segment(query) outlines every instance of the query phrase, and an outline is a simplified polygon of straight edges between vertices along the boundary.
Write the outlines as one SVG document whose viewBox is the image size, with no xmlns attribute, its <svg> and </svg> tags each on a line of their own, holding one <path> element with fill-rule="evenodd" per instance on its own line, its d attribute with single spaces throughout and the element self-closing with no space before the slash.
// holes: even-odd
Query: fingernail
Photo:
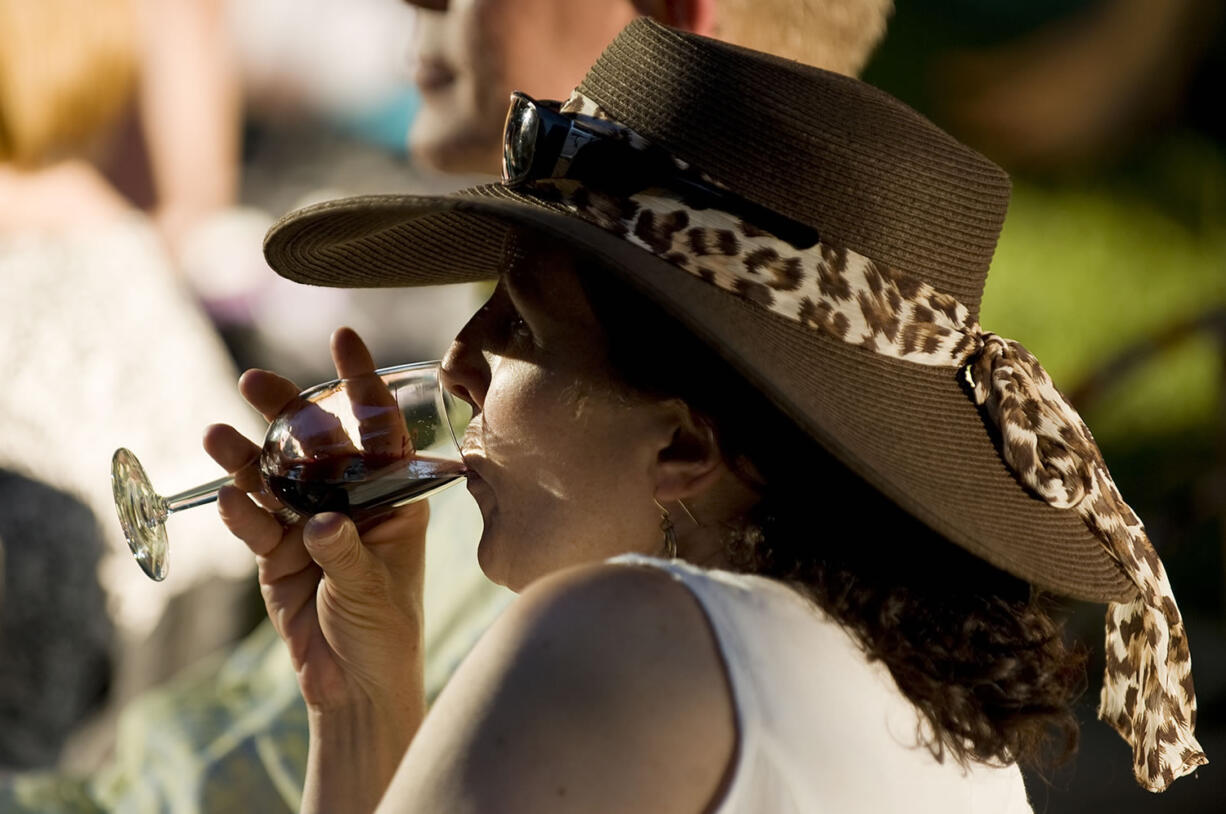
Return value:
<svg viewBox="0 0 1226 814">
<path fill-rule="evenodd" d="M 306 535 L 312 542 L 320 544 L 328 544 L 338 537 L 345 520 L 345 515 L 335 512 L 325 512 L 314 516 L 308 521 L 304 529 Z"/>
</svg>

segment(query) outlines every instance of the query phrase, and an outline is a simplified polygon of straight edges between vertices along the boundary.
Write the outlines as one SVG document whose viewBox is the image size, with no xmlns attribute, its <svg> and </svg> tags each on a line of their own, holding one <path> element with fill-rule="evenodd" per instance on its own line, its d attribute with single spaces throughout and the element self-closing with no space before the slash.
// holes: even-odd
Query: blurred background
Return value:
<svg viewBox="0 0 1226 814">
<path fill-rule="evenodd" d="M 1215 767 L 1226 744 L 1226 210 L 1226 119 L 1220 99 L 1226 72 L 1226 37 L 1222 3 L 1196 0 L 1047 0 L 996 2 L 898 2 L 885 39 L 864 74 L 865 80 L 887 89 L 1008 169 L 1014 182 L 1013 198 L 983 299 L 981 322 L 988 329 L 1019 341 L 1033 351 L 1091 427 L 1121 490 L 1144 521 L 1169 571 L 1192 643 L 1199 708 L 1198 733 L 1211 764 L 1156 798 L 1133 783 L 1126 745 L 1095 717 L 1102 665 L 1102 608 L 1094 605 L 1068 605 L 1072 635 L 1090 645 L 1089 686 L 1081 705 L 1082 745 L 1074 762 L 1046 776 L 1026 776 L 1035 811 L 1220 811 L 1226 784 Z"/>
<path fill-rule="evenodd" d="M 564 97 L 607 39 L 591 5 L 554 0 L 439 1 L 427 12 L 395 0 L 0 0 L 0 342 L 0 812 L 295 810 L 305 751 L 305 717 L 288 664 L 262 620 L 250 557 L 206 508 L 171 520 L 172 576 L 155 585 L 133 565 L 113 514 L 107 464 L 115 447 L 132 447 L 163 494 L 219 475 L 198 445 L 205 425 L 224 420 L 258 436 L 261 424 L 236 395 L 235 378 L 245 366 L 273 367 L 305 385 L 331 377 L 326 338 L 336 325 L 351 324 L 369 340 L 380 364 L 438 357 L 482 293 L 468 288 L 380 292 L 315 290 L 284 283 L 262 263 L 261 236 L 277 217 L 308 202 L 367 192 L 443 192 L 490 178 L 509 84 L 543 98 Z M 1094 716 L 1101 671 L 1102 607 L 1067 603 L 1069 629 L 1091 652 L 1079 756 L 1064 768 L 1026 777 L 1035 811 L 1221 811 L 1218 760 L 1226 760 L 1226 125 L 1220 97 L 1226 74 L 1226 14 L 1217 0 L 910 0 L 891 10 L 887 0 L 709 0 L 721 36 L 864 77 L 910 104 L 1011 171 L 1015 192 L 983 301 L 982 324 L 1033 350 L 1092 427 L 1122 492 L 1145 521 L 1167 567 L 1190 633 L 1200 711 L 1198 734 L 1212 764 L 1159 797 L 1142 792 L 1132 780 L 1127 746 Z M 429 685 L 436 690 L 507 597 L 483 584 L 472 553 L 479 521 L 461 490 L 441 497 L 431 533 L 473 543 L 430 547 Z M 677 17 L 685 4 L 635 2 L 634 9 L 700 30 L 710 19 Z M 802 45 L 833 29 L 861 59 Z M 795 15 L 793 41 L 767 37 L 773 15 Z M 532 49 L 505 45 L 530 35 L 556 38 Z M 554 48 L 560 30 L 587 50 Z"/>
</svg>

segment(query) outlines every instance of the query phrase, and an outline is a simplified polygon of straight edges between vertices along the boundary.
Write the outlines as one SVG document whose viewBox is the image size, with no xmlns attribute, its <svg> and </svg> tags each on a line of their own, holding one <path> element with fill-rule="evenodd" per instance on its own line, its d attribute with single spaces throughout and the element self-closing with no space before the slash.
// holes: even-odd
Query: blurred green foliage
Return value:
<svg viewBox="0 0 1226 814">
<path fill-rule="evenodd" d="M 1022 342 L 1040 358 L 1059 386 L 1070 390 L 1123 349 L 1155 337 L 1177 321 L 1191 319 L 1214 306 L 1226 307 L 1226 157 L 1202 143 L 1193 140 L 1123 179 L 1118 178 L 1049 184 L 1024 180 L 1015 182 L 1014 196 L 985 291 L 981 320 L 988 329 Z M 1104 446 L 1126 445 L 1130 436 L 1181 432 L 1217 421 L 1223 394 L 1223 350 L 1210 336 L 1203 335 L 1158 354 L 1109 388 L 1100 402 L 1087 406 L 1094 434 Z M 1179 178 L 1195 167 L 1196 175 L 1191 184 L 1181 184 Z M 1176 200 L 1175 191 L 1199 191 Z M 1147 189 L 1168 191 L 1151 195 Z"/>
</svg>

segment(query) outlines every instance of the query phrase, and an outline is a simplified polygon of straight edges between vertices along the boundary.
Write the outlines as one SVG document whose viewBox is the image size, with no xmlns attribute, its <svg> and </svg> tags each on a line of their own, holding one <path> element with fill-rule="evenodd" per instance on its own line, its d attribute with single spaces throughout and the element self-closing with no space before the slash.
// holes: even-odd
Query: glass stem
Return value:
<svg viewBox="0 0 1226 814">
<path fill-rule="evenodd" d="M 181 510 L 204 505 L 216 501 L 220 489 L 225 486 L 233 484 L 233 477 L 227 476 L 176 494 L 164 499 L 165 506 L 168 513 L 173 513 Z"/>
</svg>

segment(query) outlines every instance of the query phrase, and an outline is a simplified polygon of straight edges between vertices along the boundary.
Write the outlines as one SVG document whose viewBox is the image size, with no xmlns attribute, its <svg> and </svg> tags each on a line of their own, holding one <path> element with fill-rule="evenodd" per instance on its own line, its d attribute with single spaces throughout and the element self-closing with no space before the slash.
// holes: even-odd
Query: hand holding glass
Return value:
<svg viewBox="0 0 1226 814">
<path fill-rule="evenodd" d="M 277 415 L 267 431 L 258 466 L 268 493 L 299 517 L 327 511 L 343 512 L 356 520 L 369 520 L 402 505 L 425 498 L 458 481 L 466 472 L 458 441 L 472 416 L 470 405 L 447 392 L 441 385 L 438 361 L 383 369 L 318 385 L 303 392 Z M 135 559 L 153 580 L 164 580 L 168 567 L 167 539 L 164 524 L 171 513 L 216 501 L 218 490 L 234 481 L 229 476 L 165 498 L 155 492 L 135 455 L 121 447 L 112 459 L 112 485 L 120 522 Z"/>
</svg>

